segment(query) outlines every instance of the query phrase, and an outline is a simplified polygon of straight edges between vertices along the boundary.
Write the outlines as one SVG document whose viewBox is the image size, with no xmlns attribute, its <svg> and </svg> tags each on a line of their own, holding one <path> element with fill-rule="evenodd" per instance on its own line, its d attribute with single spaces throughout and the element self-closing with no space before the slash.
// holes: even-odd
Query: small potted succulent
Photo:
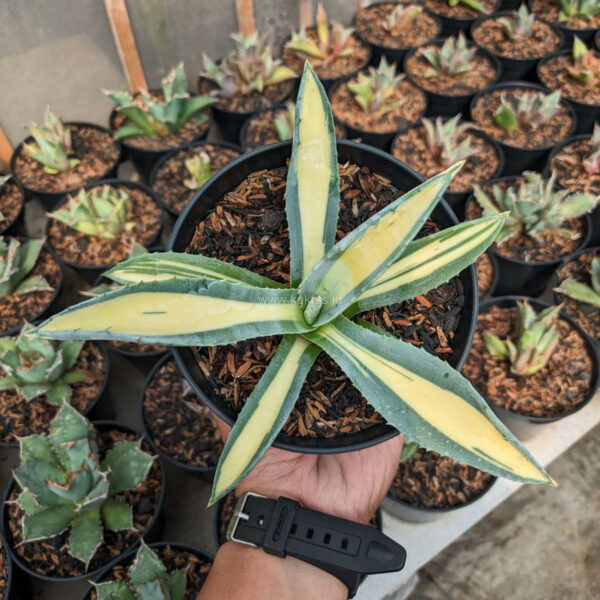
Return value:
<svg viewBox="0 0 600 600">
<path fill-rule="evenodd" d="M 470 334 L 457 329 L 458 314 L 470 330 L 470 312 L 461 312 L 468 299 L 464 289 L 475 282 L 461 274 L 498 235 L 506 216 L 496 215 L 442 229 L 428 216 L 453 224 L 444 205 L 436 207 L 461 163 L 401 194 L 385 176 L 420 181 L 410 170 L 384 152 L 359 144 L 335 140 L 332 112 L 324 90 L 310 64 L 306 64 L 297 102 L 294 140 L 255 151 L 227 166 L 204 187 L 179 220 L 171 242 L 176 251 L 154 256 L 149 267 L 147 255 L 134 258 L 108 272 L 129 285 L 72 307 L 40 325 L 36 331 L 44 337 L 66 339 L 85 337 L 175 345 L 180 367 L 196 393 L 233 427 L 217 466 L 210 503 L 214 503 L 234 489 L 263 456 L 283 428 L 286 449 L 316 452 L 348 451 L 388 439 L 400 430 L 422 445 L 493 474 L 525 482 L 553 483 L 543 469 L 499 422 L 470 384 L 441 357 L 460 359 Z M 433 308 L 439 325 L 428 327 L 428 343 L 418 338 L 417 330 Z M 269 231 L 287 236 L 289 249 Z M 258 229 L 264 231 L 261 246 L 254 245 Z M 247 237 L 232 235 L 240 226 Z M 271 259 L 263 262 L 261 252 L 267 252 Z M 326 415 L 332 414 L 333 423 L 327 426 Z M 424 226 L 423 237 L 412 241 Z M 286 182 L 285 166 L 291 150 Z M 408 336 L 401 327 L 413 327 Z M 433 401 L 423 405 L 424 394 Z M 234 215 L 247 218 L 239 224 Z M 383 419 L 394 426 L 381 427 Z M 219 369 L 214 360 L 223 358 Z"/>
<path fill-rule="evenodd" d="M 494 295 L 498 283 L 499 273 L 499 269 L 495 257 L 488 251 L 479 256 L 475 264 L 477 279 L 478 291 L 479 299 L 490 297 Z"/>
<path fill-rule="evenodd" d="M 444 36 L 455 35 L 461 32 L 467 33 L 473 22 L 482 15 L 497 12 L 501 4 L 501 0 L 423 0 L 423 5 L 433 13 L 439 17 L 442 23 Z"/>
<path fill-rule="evenodd" d="M 405 442 L 401 459 L 397 472 L 382 505 L 387 512 L 400 519 L 412 522 L 426 522 L 434 520 L 448 513 L 469 505 L 479 499 L 489 490 L 496 479 L 490 474 L 437 453 L 420 448 L 415 442 Z"/>
<path fill-rule="evenodd" d="M 516 11 L 505 11 L 481 17 L 471 26 L 471 37 L 478 46 L 485 49 L 497 58 L 502 68 L 500 81 L 515 81 L 532 79 L 536 74 L 536 67 L 540 59 L 560 49 L 563 44 L 563 36 L 558 28 L 536 17 L 534 13 L 529 12 L 526 4 L 522 4 Z"/>
<path fill-rule="evenodd" d="M 207 110 L 215 101 L 207 96 L 191 96 L 188 90 L 188 84 L 182 63 L 178 63 L 161 82 L 161 90 L 144 90 L 132 95 L 125 91 L 104 91 L 117 104 L 110 116 L 110 125 L 114 138 L 122 142 L 136 169 L 143 179 L 147 180 L 156 162 L 165 154 L 190 142 L 204 138 L 207 134 L 210 124 Z"/>
<path fill-rule="evenodd" d="M 490 54 L 467 41 L 464 33 L 459 33 L 457 37 L 451 37 L 421 46 L 410 51 L 405 57 L 404 70 L 413 82 L 427 92 L 428 101 L 428 116 L 454 116 L 460 112 L 464 112 L 475 93 L 486 88 L 499 78 L 500 72 L 498 61 Z"/>
<path fill-rule="evenodd" d="M 576 126 L 576 116 L 571 106 L 566 104 L 558 92 L 551 93 L 545 88 L 536 84 L 520 82 L 504 82 L 479 93 L 472 100 L 470 108 L 471 117 L 490 137 L 498 142 L 505 153 L 505 175 L 518 175 L 528 169 L 542 169 L 544 162 L 553 146 L 572 134 Z"/>
<path fill-rule="evenodd" d="M 162 210 L 152 191 L 142 184 L 121 180 L 107 180 L 84 188 L 75 196 L 69 196 L 64 203 L 48 215 L 47 236 L 48 242 L 62 261 L 72 267 L 89 282 L 94 281 L 102 271 L 128 257 L 134 242 L 147 247 L 155 244 L 159 237 L 162 226 Z"/>
<path fill-rule="evenodd" d="M 358 138 L 365 143 L 388 151 L 393 137 L 396 132 L 417 121 L 426 112 L 426 98 L 424 92 L 408 80 L 404 74 L 396 74 L 396 66 L 390 63 L 383 57 L 377 67 L 370 67 L 368 71 L 335 84 L 330 88 L 329 93 L 334 118 L 344 126 L 350 138 Z"/>
<path fill-rule="evenodd" d="M 91 577 L 110 564 L 114 564 L 121 554 L 138 544 L 155 523 L 161 504 L 164 485 L 162 468 L 157 458 L 148 453 L 139 434 L 128 428 L 111 422 L 99 422 L 93 425 L 70 405 L 63 404 L 52 422 L 49 433 L 31 435 L 20 438 L 20 462 L 5 492 L 3 510 L 3 527 L 14 562 L 32 577 L 52 581 L 70 581 Z"/>
<path fill-rule="evenodd" d="M 178 217 L 182 210 L 198 189 L 215 173 L 231 161 L 240 156 L 242 152 L 241 148 L 229 143 L 200 141 L 188 145 L 167 154 L 157 162 L 149 178 L 149 186 L 164 209 L 174 217 Z"/>
<path fill-rule="evenodd" d="M 529 0 L 529 5 L 532 11 L 542 19 L 559 27 L 563 34 L 567 44 L 571 44 L 575 35 L 586 42 L 592 40 L 600 25 L 600 0 Z"/>
<path fill-rule="evenodd" d="M 482 216 L 510 212 L 496 242 L 490 250 L 497 260 L 499 268 L 498 294 L 527 294 L 534 296 L 541 293 L 563 258 L 572 254 L 588 243 L 590 232 L 590 221 L 587 215 L 597 204 L 599 198 L 589 194 L 575 193 L 556 188 L 554 173 L 548 180 L 535 172 L 524 172 L 522 177 L 505 177 L 493 180 L 483 187 L 476 186 L 473 196 L 467 201 L 466 212 L 467 219 L 478 218 Z"/>
<path fill-rule="evenodd" d="M 506 296 L 485 301 L 481 306 L 477 329 L 469 357 L 463 368 L 464 373 L 475 387 L 487 400 L 499 416 L 520 439 L 526 439 L 539 431 L 540 425 L 563 418 L 582 408 L 593 396 L 598 386 L 599 374 L 598 356 L 591 341 L 579 326 L 557 306 L 551 306 L 541 301 L 515 296 Z"/>
<path fill-rule="evenodd" d="M 49 314 L 59 294 L 62 283 L 62 271 L 56 257 L 45 245 L 43 240 L 27 240 L 0 236 L 0 336 L 13 336 L 20 330 L 25 321 L 35 321 Z"/>
<path fill-rule="evenodd" d="M 26 192 L 39 199 L 47 210 L 52 209 L 65 195 L 74 193 L 84 185 L 108 177 L 114 177 L 121 155 L 121 145 L 112 138 L 108 130 L 97 125 L 81 122 L 64 122 L 47 107 L 42 125 L 30 124 L 28 128 L 30 136 L 16 148 L 11 159 L 11 169 L 14 178 Z"/>
<path fill-rule="evenodd" d="M 457 216 L 462 219 L 464 212 L 464 202 L 472 191 L 474 185 L 481 185 L 503 173 L 503 153 L 497 144 L 470 122 L 461 121 L 461 114 L 454 117 L 446 119 L 439 117 L 434 120 L 424 118 L 417 124 L 398 133 L 392 144 L 392 154 L 425 177 L 430 177 L 461 160 L 466 161 L 463 167 L 451 183 L 445 196 Z"/>
<path fill-rule="evenodd" d="M 26 324 L 17 337 L 0 338 L 0 404 L 1 408 L 0 429 L 0 445 L 16 447 L 18 438 L 46 432 L 53 418 L 64 403 L 68 403 L 84 414 L 90 414 L 104 399 L 109 372 L 109 362 L 104 346 L 96 342 L 67 341 L 59 343 L 37 338 L 31 335 L 32 325 Z"/>
<path fill-rule="evenodd" d="M 245 120 L 261 109 L 275 106 L 286 100 L 291 93 L 297 77 L 296 72 L 281 63 L 281 60 L 273 58 L 271 48 L 256 33 L 244 38 L 241 34 L 231 34 L 236 47 L 223 60 L 214 62 L 207 55 L 203 55 L 203 69 L 199 76 L 198 87 L 201 93 L 213 95 L 217 101 L 213 108 L 213 117 L 225 139 L 233 144 L 238 142 L 240 129 Z"/>
<path fill-rule="evenodd" d="M 209 410 L 197 397 L 179 370 L 172 355 L 167 355 L 157 363 L 150 373 L 143 388 L 140 400 L 140 411 L 146 437 L 156 452 L 161 454 L 165 459 L 179 467 L 211 478 L 216 468 L 223 446 L 219 432 Z"/>
<path fill-rule="evenodd" d="M 309 60 L 314 70 L 326 90 L 341 79 L 354 76 L 369 64 L 371 57 L 371 51 L 369 45 L 356 34 L 353 28 L 346 28 L 338 22 L 329 21 L 323 5 L 319 2 L 316 18 L 316 26 L 301 30 L 292 34 L 291 38 L 284 46 L 282 53 L 283 62 L 299 74 L 302 70 L 305 60 Z"/>
<path fill-rule="evenodd" d="M 557 271 L 557 284 L 554 290 L 556 300 L 561 302 L 564 310 L 595 342 L 600 343 L 600 261 L 599 248 L 583 249 L 566 260 Z"/>
<path fill-rule="evenodd" d="M 430 42 L 440 37 L 442 26 L 440 19 L 417 3 L 403 3 L 382 1 L 373 3 L 359 10 L 355 19 L 357 33 L 370 44 L 372 51 L 372 61 L 377 65 L 383 56 L 391 63 L 401 64 L 407 51 L 422 44 Z"/>
<path fill-rule="evenodd" d="M 24 208 L 25 202 L 23 190 L 11 175 L 2 175 L 0 172 L 0 235 L 5 235 L 19 233 L 23 225 L 24 217 Z"/>
<path fill-rule="evenodd" d="M 583 134 L 591 133 L 596 120 L 600 119 L 600 53 L 588 47 L 575 35 L 572 49 L 552 54 L 541 61 L 537 69 L 539 80 L 550 89 L 559 91 L 566 100 L 573 105 L 577 116 L 577 128 L 575 133 Z"/>
<path fill-rule="evenodd" d="M 148 545 L 142 540 L 139 549 L 132 549 L 121 557 L 117 563 L 103 571 L 83 595 L 82 600 L 134 600 L 138 598 L 146 600 L 196 600 L 212 565 L 212 557 L 204 551 L 176 542 L 156 542 Z"/>
</svg>

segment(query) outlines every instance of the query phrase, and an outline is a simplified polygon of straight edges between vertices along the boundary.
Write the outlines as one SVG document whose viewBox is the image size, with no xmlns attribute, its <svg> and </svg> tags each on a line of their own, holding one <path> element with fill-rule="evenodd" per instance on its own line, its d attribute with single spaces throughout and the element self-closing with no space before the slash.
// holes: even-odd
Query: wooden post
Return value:
<svg viewBox="0 0 600 600">
<path fill-rule="evenodd" d="M 104 0 L 105 7 L 124 72 L 130 92 L 134 93 L 147 88 L 147 84 L 132 29 L 125 0 Z"/>
<path fill-rule="evenodd" d="M 314 0 L 299 0 L 299 22 L 300 28 L 306 28 L 311 27 L 314 23 Z"/>
<path fill-rule="evenodd" d="M 238 29 L 242 36 L 247 37 L 255 33 L 256 33 L 256 27 L 254 14 L 253 1 L 251 0 L 235 0 Z"/>
<path fill-rule="evenodd" d="M 10 170 L 10 163 L 13 152 L 13 149 L 8 139 L 1 126 L 0 127 L 0 163 L 4 172 L 9 174 Z"/>
</svg>

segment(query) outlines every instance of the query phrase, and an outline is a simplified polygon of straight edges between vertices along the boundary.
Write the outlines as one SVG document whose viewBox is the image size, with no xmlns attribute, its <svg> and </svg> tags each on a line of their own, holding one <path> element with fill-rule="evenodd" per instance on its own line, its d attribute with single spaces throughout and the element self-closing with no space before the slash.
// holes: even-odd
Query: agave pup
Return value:
<svg viewBox="0 0 600 600">
<path fill-rule="evenodd" d="M 0 235 L 0 298 L 12 295 L 24 295 L 32 292 L 49 291 L 53 289 L 42 275 L 29 275 L 35 266 L 45 240 L 33 240 L 22 243 L 16 238 L 5 238 Z"/>
<path fill-rule="evenodd" d="M 590 285 L 571 279 L 567 279 L 561 283 L 559 287 L 553 289 L 555 291 L 574 300 L 600 308 L 600 258 L 596 257 L 591 261 Z"/>
</svg>

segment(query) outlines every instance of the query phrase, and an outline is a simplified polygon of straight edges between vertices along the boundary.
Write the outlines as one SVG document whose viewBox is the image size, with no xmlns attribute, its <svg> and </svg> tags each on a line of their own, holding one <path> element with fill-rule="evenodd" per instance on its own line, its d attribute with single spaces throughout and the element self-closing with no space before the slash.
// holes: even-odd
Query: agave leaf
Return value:
<svg viewBox="0 0 600 600">
<path fill-rule="evenodd" d="M 96 590 L 97 600 L 137 600 L 134 593 L 125 582 L 109 581 L 111 582 L 97 583 L 93 583 Z"/>
<path fill-rule="evenodd" d="M 145 129 L 133 124 L 127 124 L 118 129 L 113 135 L 114 139 L 118 141 L 132 137 L 145 136 L 149 135 Z"/>
<path fill-rule="evenodd" d="M 70 554 L 86 564 L 86 568 L 98 548 L 102 542 L 103 538 L 103 533 L 99 510 L 95 509 L 86 511 L 76 516 L 71 523 L 71 529 L 68 542 L 68 549 Z"/>
<path fill-rule="evenodd" d="M 42 506 L 37 502 L 35 498 L 30 492 L 26 490 L 22 490 L 17 498 L 16 497 L 15 503 L 28 515 L 32 515 L 39 512 L 43 510 Z"/>
<path fill-rule="evenodd" d="M 114 446 L 108 453 L 102 464 L 102 470 L 111 469 L 108 475 L 109 485 L 109 493 L 112 495 L 136 487 L 145 480 L 152 465 L 154 458 L 145 452 L 141 450 L 140 442 L 127 441 L 123 441 Z"/>
<path fill-rule="evenodd" d="M 49 437 L 51 442 L 55 448 L 62 444 L 73 442 L 87 437 L 91 428 L 90 422 L 74 408 L 68 405 L 63 405 L 52 422 Z"/>
<path fill-rule="evenodd" d="M 380 277 L 402 254 L 406 247 L 418 232 L 449 184 L 453 176 L 463 164 L 458 163 L 408 192 L 370 218 L 336 244 L 314 267 L 299 287 L 300 298 L 309 299 L 304 312 L 304 317 L 307 323 L 316 327 L 328 322 L 341 313 Z"/>
<path fill-rule="evenodd" d="M 206 96 L 197 96 L 190 98 L 186 101 L 184 110 L 180 113 L 176 124 L 176 128 L 179 129 L 186 123 L 210 106 L 216 102 L 217 99 Z M 208 117 L 205 115 L 200 115 L 199 124 L 206 121 Z"/>
<path fill-rule="evenodd" d="M 567 279 L 561 283 L 559 287 L 553 289 L 554 291 L 567 296 L 579 302 L 589 304 L 593 306 L 600 307 L 600 295 L 589 286 L 573 279 Z"/>
<path fill-rule="evenodd" d="M 340 366 L 370 403 L 392 425 L 421 446 L 499 476 L 518 481 L 534 483 L 554 483 L 544 470 L 500 421 L 466 379 L 441 360 L 410 344 L 379 334 L 353 323 L 344 317 L 338 319 L 305 336 L 323 348 Z"/>
<path fill-rule="evenodd" d="M 37 328 L 36 333 L 42 337 L 65 339 L 106 339 L 170 345 L 199 346 L 226 344 L 254 337 L 301 332 L 311 328 L 304 322 L 301 308 L 297 302 L 297 289 L 264 289 L 220 281 L 178 279 L 138 284 L 117 290 L 78 304 L 47 320 Z"/>
<path fill-rule="evenodd" d="M 32 541 L 51 537 L 60 533 L 66 530 L 73 519 L 76 515 L 75 509 L 73 505 L 66 505 L 54 507 L 28 515 L 23 518 L 23 535 L 24 541 Z"/>
<path fill-rule="evenodd" d="M 170 573 L 168 577 L 168 587 L 170 596 L 170 600 L 183 600 L 187 585 L 187 569 L 179 569 Z"/>
<path fill-rule="evenodd" d="M 290 236 L 290 266 L 292 286 L 297 286 L 311 269 L 334 244 L 339 206 L 339 179 L 334 122 L 326 92 L 308 62 L 306 61 L 296 104 L 294 136 L 286 186 L 286 211 Z"/>
<path fill-rule="evenodd" d="M 13 295 L 22 295 L 34 292 L 53 291 L 53 289 L 44 277 L 39 275 L 34 275 L 22 281 L 12 292 Z"/>
<path fill-rule="evenodd" d="M 72 395 L 72 391 L 69 385 L 65 383 L 57 383 L 47 390 L 45 395 L 48 402 L 53 405 L 60 406 L 64 403 L 69 403 Z"/>
<path fill-rule="evenodd" d="M 235 423 L 223 450 L 218 464 L 209 505 L 213 503 L 233 489 L 254 467 L 271 445 L 293 408 L 306 377 L 320 350 L 302 337 L 288 335 L 284 337 L 265 372 L 247 400 Z"/>
<path fill-rule="evenodd" d="M 136 587 L 144 583 L 157 579 L 163 581 L 167 581 L 167 571 L 165 566 L 151 549 L 143 542 L 142 543 L 133 563 L 128 572 L 129 578 L 132 584 Z"/>
<path fill-rule="evenodd" d="M 41 504 L 54 506 L 71 504 L 68 500 L 56 494 L 49 489 L 47 482 L 52 481 L 62 484 L 66 484 L 66 477 L 63 471 L 51 464 L 37 458 L 34 458 L 20 466 L 15 470 L 14 475 L 15 479 L 22 489 L 26 489 L 33 494 L 37 501 Z"/>
<path fill-rule="evenodd" d="M 57 495 L 69 501 L 77 504 L 83 501 L 92 483 L 92 476 L 91 471 L 83 470 L 72 475 L 66 483 L 62 484 L 55 483 L 51 481 L 47 482 L 48 489 L 55 493 Z"/>
<path fill-rule="evenodd" d="M 52 445 L 45 435 L 38 434 L 34 434 L 19 439 L 20 447 L 20 457 L 21 463 L 27 462 L 33 458 L 38 458 L 50 464 L 60 470 L 61 466 L 54 452 Z"/>
<path fill-rule="evenodd" d="M 129 529 L 134 529 L 132 507 L 125 503 L 109 498 L 106 501 L 101 508 L 101 515 L 104 526 L 108 529 L 114 531 Z"/>
</svg>

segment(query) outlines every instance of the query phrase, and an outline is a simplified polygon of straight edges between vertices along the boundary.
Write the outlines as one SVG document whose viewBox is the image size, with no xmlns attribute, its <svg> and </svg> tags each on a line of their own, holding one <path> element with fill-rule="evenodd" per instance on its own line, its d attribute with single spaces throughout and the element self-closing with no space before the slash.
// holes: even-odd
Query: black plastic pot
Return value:
<svg viewBox="0 0 600 600">
<path fill-rule="evenodd" d="M 558 27 L 563 34 L 566 45 L 570 47 L 573 42 L 574 36 L 576 36 L 587 44 L 591 43 L 597 31 L 596 28 L 574 29 L 569 28 L 559 23 L 553 23 L 544 19 L 541 19 L 550 24 Z M 528 6 L 531 12 L 535 12 L 532 8 L 532 0 L 528 0 Z"/>
<path fill-rule="evenodd" d="M 164 203 L 157 192 L 154 191 L 154 183 L 159 169 L 169 160 L 174 156 L 181 152 L 185 152 L 191 148 L 200 148 L 207 144 L 214 146 L 231 149 L 243 154 L 244 150 L 236 144 L 219 141 L 209 141 L 203 140 L 190 143 L 180 147 L 165 154 L 158 160 L 152 169 L 148 179 L 148 187 L 151 188 L 157 201 L 166 212 L 175 218 L 179 217 L 179 212 L 175 211 L 170 205 Z"/>
<path fill-rule="evenodd" d="M 31 135 L 22 142 L 16 148 L 11 159 L 10 167 L 14 180 L 19 182 L 24 191 L 40 201 L 45 210 L 50 211 L 54 209 L 68 195 L 73 195 L 84 186 L 75 187 L 70 189 L 52 192 L 30 188 L 22 181 L 20 181 L 15 173 L 16 158 L 24 151 L 23 145 L 34 141 Z M 114 164 L 103 173 L 96 178 L 86 183 L 86 185 L 95 183 L 102 179 L 117 177 L 117 169 L 122 157 L 122 147 L 120 143 L 113 140 L 119 152 Z M 92 123 L 76 121 L 71 121 L 64 124 L 77 127 L 87 127 L 102 131 L 111 135 L 113 133 L 106 128 Z"/>
<path fill-rule="evenodd" d="M 43 581 L 54 583 L 65 583 L 94 578 L 115 565 L 123 558 L 124 554 L 116 557 L 103 566 L 83 574 L 71 577 L 51 577 L 38 573 L 25 564 L 14 551 L 11 545 L 7 544 L 12 560 L 17 567 L 33 578 Z M 147 543 L 153 542 L 160 538 L 162 523 L 161 515 L 166 483 L 164 468 L 160 458 L 156 456 L 160 468 L 161 486 L 161 492 L 157 503 L 156 510 L 146 530 L 141 536 Z M 116 430 L 135 434 L 144 439 L 142 435 L 134 429 L 125 425 L 111 421 L 96 421 L 92 423 L 98 430 Z M 8 515 L 6 509 L 8 499 L 16 483 L 12 478 L 6 487 L 3 495 L 1 524 L 2 528 L 2 534 L 6 537 Z M 138 541 L 130 550 L 135 550 L 139 545 Z"/>
<path fill-rule="evenodd" d="M 429 91 L 424 89 L 427 99 L 427 116 L 445 116 L 449 117 L 454 116 L 459 113 L 465 114 L 468 108 L 470 103 L 477 94 L 481 94 L 482 92 L 476 92 L 458 95 L 447 95 Z M 495 68 L 496 72 L 496 76 L 493 82 L 482 91 L 487 91 L 498 80 L 501 75 L 501 67 L 499 62 L 496 57 L 484 49 L 478 48 L 477 55 L 484 56 L 491 61 Z M 418 87 L 422 87 L 411 76 L 406 67 L 409 58 L 417 52 L 422 46 L 420 46 L 411 50 L 406 54 L 403 67 L 407 77 Z M 444 43 L 444 38 L 422 45 L 425 46 L 433 45 L 440 46 Z M 473 46 L 472 42 L 469 42 L 469 46 Z"/>
<path fill-rule="evenodd" d="M 7 575 L 6 580 L 6 585 L 4 591 L 3 600 L 22 600 L 33 597 L 30 581 L 22 571 L 14 567 L 10 552 L 3 535 L 0 532 L 0 537 L 4 553 L 3 558 L 6 562 Z"/>
<path fill-rule="evenodd" d="M 514 11 L 518 9 L 522 3 L 522 0 L 502 0 L 500 4 L 500 7 L 501 11 Z"/>
<path fill-rule="evenodd" d="M 533 58 L 511 58 L 490 52 L 498 59 L 502 69 L 499 81 L 537 81 L 537 74 L 536 69 L 539 62 L 545 57 Z M 471 26 L 471 39 L 474 40 L 473 33 L 484 21 L 501 17 L 510 16 L 513 11 L 509 10 L 505 10 L 491 15 L 484 15 L 478 18 Z M 557 27 L 548 23 L 549 25 L 560 39 L 560 43 L 559 48 L 563 48 L 564 38 L 562 31 Z"/>
<path fill-rule="evenodd" d="M 598 30 L 596 34 L 594 39 L 595 43 L 595 46 L 598 51 L 600 51 L 600 30 Z"/>
<path fill-rule="evenodd" d="M 21 207 L 17 215 L 12 222 L 7 224 L 3 221 L 0 221 L 0 235 L 11 235 L 15 236 L 24 234 L 25 195 L 21 184 L 13 177 L 7 181 L 9 183 L 13 183 L 19 190 L 21 197 Z M 5 174 L 0 171 L 0 178 Z"/>
<path fill-rule="evenodd" d="M 477 20 L 478 16 L 458 18 L 449 17 L 438 13 L 434 13 L 439 17 L 443 26 L 442 37 L 445 37 L 457 35 L 461 31 L 468 35 L 472 24 Z M 495 13 L 500 6 L 502 0 L 497 0 L 496 6 L 492 13 Z"/>
<path fill-rule="evenodd" d="M 223 196 L 242 182 L 249 174 L 259 170 L 284 167 L 291 153 L 291 141 L 287 141 L 254 150 L 231 162 L 212 178 L 194 197 L 176 223 L 168 246 L 169 250 L 184 252 L 193 237 L 196 226 Z M 412 188 L 424 180 L 420 176 L 387 153 L 363 144 L 342 140 L 337 140 L 339 163 L 349 162 L 367 167 L 389 179 L 398 188 L 404 190 Z M 303 453 L 334 453 L 356 450 L 380 443 L 398 434 L 397 430 L 388 425 L 378 425 L 361 432 L 336 438 L 295 438 L 280 434 L 274 443 L 276 447 Z M 475 326 L 475 315 L 478 303 L 474 267 L 461 272 L 459 277 L 464 289 L 465 301 L 463 314 L 454 338 L 454 351 L 448 362 L 455 368 L 459 368 L 467 357 Z M 191 348 L 176 348 L 174 353 L 181 370 L 200 399 L 228 424 L 232 424 L 237 416 L 228 403 L 217 398 L 202 373 Z M 432 213 L 432 218 L 443 228 L 457 223 L 456 217 L 443 200 Z"/>
<path fill-rule="evenodd" d="M 543 292 L 555 271 L 564 259 L 571 257 L 573 253 L 566 256 L 550 261 L 532 263 L 504 256 L 493 247 L 489 247 L 488 253 L 494 257 L 498 271 L 498 280 L 494 294 L 498 296 L 513 295 L 527 295 L 533 297 L 537 296 Z M 581 218 L 584 223 L 584 232 L 580 241 L 579 248 L 585 247 L 588 243 L 591 233 L 591 222 L 588 214 Z M 506 176 L 490 180 L 489 185 L 506 181 L 515 181 L 517 176 Z M 470 203 L 475 201 L 473 193 L 467 200 L 464 214 L 468 214 L 468 207 Z"/>
<path fill-rule="evenodd" d="M 570 413 L 554 417 L 536 417 L 523 415 L 503 408 L 486 399 L 493 411 L 519 440 L 526 440 L 533 436 L 540 431 L 540 426 L 558 421 L 568 417 L 577 412 L 587 405 L 594 396 L 600 382 L 600 359 L 594 344 L 590 338 L 572 318 L 563 311 L 560 311 L 560 318 L 568 322 L 584 339 L 593 364 L 592 385 L 587 398 Z M 479 313 L 486 313 L 493 305 L 502 308 L 509 308 L 515 306 L 518 301 L 527 299 L 535 311 L 539 311 L 551 306 L 548 302 L 524 296 L 503 296 L 482 302 Z"/>
<path fill-rule="evenodd" d="M 550 152 L 555 144 L 550 144 L 544 147 L 531 149 L 517 147 L 503 142 L 502 140 L 496 140 L 504 152 L 505 158 L 505 166 L 504 171 L 505 175 L 519 175 L 526 170 L 537 170 L 541 171 Z M 477 93 L 470 102 L 469 110 L 471 115 L 473 114 L 473 109 L 479 98 L 490 92 L 497 90 L 506 90 L 523 89 L 527 91 L 537 91 L 550 92 L 547 88 L 538 84 L 527 82 L 504 82 L 489 87 L 482 91 Z M 572 106 L 563 100 L 563 104 L 567 107 L 571 115 L 573 123 L 571 129 L 565 138 L 572 135 L 577 125 L 577 117 Z"/>
<path fill-rule="evenodd" d="M 571 105 L 577 115 L 577 125 L 574 134 L 585 134 L 592 133 L 594 127 L 594 123 L 600 119 L 600 98 L 597 104 L 589 104 L 580 102 L 572 99 L 566 96 L 563 96 L 566 103 Z M 547 56 L 538 63 L 537 68 L 537 78 L 545 85 L 540 73 L 541 66 L 551 59 L 557 56 L 571 56 L 571 50 L 566 50 L 552 53 Z M 600 55 L 600 53 L 595 54 Z"/>
<path fill-rule="evenodd" d="M 145 185 L 137 182 L 118 179 L 108 179 L 92 183 L 84 186 L 85 191 L 100 185 L 109 185 L 116 188 L 138 189 L 148 195 L 161 209 L 161 226 L 157 232 L 145 246 L 149 247 L 157 245 L 162 231 L 162 223 L 164 212 L 153 191 Z M 114 266 L 117 263 L 98 266 L 93 266 L 77 263 L 76 261 L 64 258 L 59 256 L 59 260 L 73 269 L 88 283 L 92 284 L 102 273 Z M 50 224 L 50 218 L 46 225 L 46 233 Z"/>
</svg>

